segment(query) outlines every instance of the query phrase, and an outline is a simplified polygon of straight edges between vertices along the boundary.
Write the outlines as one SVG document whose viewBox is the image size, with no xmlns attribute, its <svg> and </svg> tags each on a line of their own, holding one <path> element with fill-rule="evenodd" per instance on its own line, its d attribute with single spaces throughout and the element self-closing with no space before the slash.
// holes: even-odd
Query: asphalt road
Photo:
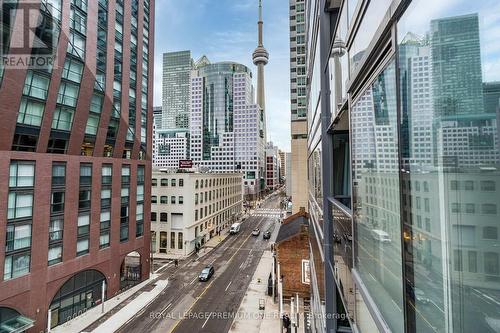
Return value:
<svg viewBox="0 0 500 333">
<path fill-rule="evenodd" d="M 223 333 L 228 331 L 232 323 L 234 315 L 237 311 L 247 289 L 263 251 L 270 246 L 270 241 L 262 239 L 262 233 L 257 237 L 251 235 L 253 228 L 260 227 L 263 231 L 270 225 L 276 222 L 276 218 L 264 216 L 251 216 L 242 224 L 241 231 L 236 235 L 230 235 L 209 253 L 198 259 L 198 255 L 193 255 L 189 258 L 180 262 L 179 268 L 167 267 L 160 278 L 165 280 L 168 276 L 169 285 L 162 294 L 118 330 L 118 332 L 160 332 L 193 333 L 197 332 L 216 333 Z M 206 264 L 214 264 L 215 274 L 208 282 L 198 282 L 198 275 Z M 278 196 L 274 196 L 263 203 L 262 208 L 279 208 Z M 275 228 L 274 236 L 279 228 Z"/>
</svg>

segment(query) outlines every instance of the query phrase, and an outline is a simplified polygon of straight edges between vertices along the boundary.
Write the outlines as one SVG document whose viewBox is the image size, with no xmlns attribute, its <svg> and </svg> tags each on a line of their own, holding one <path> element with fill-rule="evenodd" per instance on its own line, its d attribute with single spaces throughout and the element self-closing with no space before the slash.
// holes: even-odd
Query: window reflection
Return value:
<svg viewBox="0 0 500 333">
<path fill-rule="evenodd" d="M 365 285 L 386 321 L 393 332 L 403 332 L 403 309 L 401 247 L 399 192 L 398 147 L 396 84 L 395 63 L 392 61 L 385 69 L 354 103 L 351 112 L 352 145 L 353 153 L 353 212 L 356 231 L 355 236 L 356 252 L 355 265 Z"/>
<path fill-rule="evenodd" d="M 498 189 L 500 182 L 499 164 L 500 160 L 498 123 L 500 115 L 500 94 L 499 71 L 493 69 L 500 56 L 494 47 L 499 43 L 493 29 L 498 29 L 498 10 L 490 10 L 499 4 L 495 1 L 485 1 L 465 4 L 461 1 L 451 1 L 432 11 L 433 2 L 429 0 L 414 0 L 399 23 L 400 83 L 402 119 L 401 138 L 403 164 L 402 185 L 404 236 L 408 249 L 406 256 L 408 311 L 414 319 L 415 332 L 451 331 L 470 332 L 498 332 L 500 305 L 496 300 L 500 299 L 500 244 L 498 237 L 500 196 Z M 414 18 L 422 18 L 422 12 L 428 20 Z"/>
</svg>

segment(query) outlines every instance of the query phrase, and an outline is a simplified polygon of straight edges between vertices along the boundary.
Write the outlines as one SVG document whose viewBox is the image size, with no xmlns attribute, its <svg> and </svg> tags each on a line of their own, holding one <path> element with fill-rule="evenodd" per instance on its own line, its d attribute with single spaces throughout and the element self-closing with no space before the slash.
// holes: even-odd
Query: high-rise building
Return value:
<svg viewBox="0 0 500 333">
<path fill-rule="evenodd" d="M 38 332 L 61 324 L 103 301 L 101 294 L 105 285 L 105 298 L 111 298 L 121 290 L 148 278 L 150 269 L 150 210 L 152 123 L 154 0 L 115 1 L 72 1 L 53 0 L 47 1 L 2 1 L 2 56 L 15 61 L 1 63 L 0 76 L 0 231 L 0 330 L 8 332 Z M 24 19 L 39 17 L 33 38 L 24 39 L 32 25 Z M 26 57 L 37 60 L 23 65 L 20 61 Z"/>
<path fill-rule="evenodd" d="M 306 27 L 306 7 L 305 0 L 290 0 L 290 46 L 291 110 L 291 179 L 289 179 L 293 208 L 293 213 L 298 213 L 301 207 L 307 210 L 308 185 L 307 180 L 308 179 L 302 175 L 307 174 L 307 115 L 306 90 L 307 81 L 306 70 L 307 66 L 306 62 L 307 56 Z"/>
<path fill-rule="evenodd" d="M 163 54 L 163 79 L 162 83 L 163 99 L 163 123 L 162 128 L 170 130 L 177 129 L 189 130 L 190 96 L 189 98 L 191 72 L 194 65 L 191 55 L 191 51 L 179 51 L 177 52 L 169 52 Z"/>
<path fill-rule="evenodd" d="M 280 181 L 280 169 L 281 163 L 278 146 L 274 146 L 273 142 L 268 142 L 266 146 L 266 186 L 269 190 L 273 190 L 279 187 Z"/>
<path fill-rule="evenodd" d="M 204 56 L 204 61 L 198 65 L 191 78 L 191 116 L 190 127 L 191 157 L 195 165 L 212 172 L 221 172 L 240 171 L 244 173 L 245 196 L 252 198 L 258 196 L 265 187 L 265 142 L 263 113 L 259 105 L 254 103 L 254 92 L 251 79 L 252 75 L 250 69 L 243 65 L 231 62 L 211 63 Z"/>
<path fill-rule="evenodd" d="M 279 172 L 280 183 L 285 178 L 286 166 L 286 152 L 279 150 L 278 152 L 280 160 L 280 174 Z"/>
<path fill-rule="evenodd" d="M 286 168 L 284 173 L 285 175 L 285 179 L 286 195 L 287 197 L 291 197 L 292 193 L 291 191 L 292 185 L 291 186 L 292 174 L 291 154 L 292 153 L 288 152 L 285 155 L 286 163 L 285 161 L 285 166 Z"/>
<path fill-rule="evenodd" d="M 162 127 L 162 122 L 163 114 L 162 107 L 153 107 L 153 123 L 154 129 L 155 131 L 161 129 Z"/>
<path fill-rule="evenodd" d="M 495 1 L 477 2 L 463 8 L 458 0 L 453 0 L 437 12 L 431 0 L 361 2 L 357 1 L 307 0 L 307 19 L 308 61 L 308 157 L 311 295 L 311 331 L 316 332 L 496 332 L 500 303 L 491 301 L 500 294 L 500 242 L 498 221 L 500 202 L 499 90 L 490 69 L 500 58 L 492 49 L 497 45 L 493 30 L 500 26 L 496 20 L 485 26 L 479 22 L 490 22 L 488 14 Z"/>
</svg>

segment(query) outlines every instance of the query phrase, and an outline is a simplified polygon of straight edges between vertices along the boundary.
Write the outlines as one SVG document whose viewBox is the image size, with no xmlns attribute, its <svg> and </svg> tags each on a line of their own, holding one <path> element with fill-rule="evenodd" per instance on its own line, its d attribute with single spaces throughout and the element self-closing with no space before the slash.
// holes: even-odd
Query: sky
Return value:
<svg viewBox="0 0 500 333">
<path fill-rule="evenodd" d="M 207 56 L 211 62 L 234 61 L 248 66 L 254 74 L 254 85 L 256 85 L 256 68 L 252 62 L 252 54 L 257 45 L 258 0 L 159 0 L 154 3 L 156 7 L 155 20 L 155 69 L 154 106 L 161 106 L 162 96 L 162 54 L 166 52 L 186 50 L 191 50 L 195 62 L 203 55 Z M 264 44 L 270 55 L 269 63 L 265 68 L 265 77 L 267 124 L 267 139 L 285 151 L 290 151 L 290 118 L 289 37 L 289 0 L 263 0 L 264 34 Z"/>
</svg>

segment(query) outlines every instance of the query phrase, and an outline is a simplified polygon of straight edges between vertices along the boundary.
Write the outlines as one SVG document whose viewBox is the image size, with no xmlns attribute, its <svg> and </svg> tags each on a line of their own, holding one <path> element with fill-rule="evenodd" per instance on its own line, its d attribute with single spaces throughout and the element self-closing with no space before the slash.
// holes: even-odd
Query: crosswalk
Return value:
<svg viewBox="0 0 500 333">
<path fill-rule="evenodd" d="M 257 208 L 251 215 L 253 216 L 262 217 L 281 218 L 282 216 L 282 212 L 280 209 L 262 208 Z"/>
</svg>

